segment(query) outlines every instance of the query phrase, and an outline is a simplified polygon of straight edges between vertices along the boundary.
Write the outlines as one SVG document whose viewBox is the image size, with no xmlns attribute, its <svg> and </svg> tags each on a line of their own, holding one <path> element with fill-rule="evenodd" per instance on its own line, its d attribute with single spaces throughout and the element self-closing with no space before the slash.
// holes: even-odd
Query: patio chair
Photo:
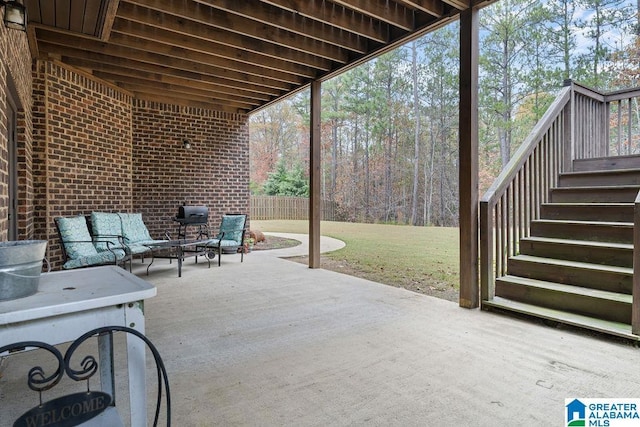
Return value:
<svg viewBox="0 0 640 427">
<path fill-rule="evenodd" d="M 116 378 L 120 378 L 115 372 L 113 344 L 114 340 L 113 333 L 124 333 L 127 340 L 141 340 L 153 356 L 157 380 L 157 391 L 151 393 L 156 399 L 153 426 L 157 426 L 160 419 L 163 400 L 165 404 L 165 417 L 167 426 L 171 426 L 171 403 L 169 382 L 165 366 L 157 349 L 145 335 L 134 329 L 122 326 L 106 326 L 89 331 L 73 341 L 63 354 L 61 349 L 41 341 L 22 341 L 0 347 L 0 355 L 4 354 L 12 358 L 21 355 L 26 350 L 40 349 L 50 361 L 43 357 L 37 359 L 38 366 L 28 367 L 33 361 L 29 362 L 25 367 L 26 383 L 29 389 L 38 393 L 38 397 L 27 394 L 20 401 L 32 401 L 36 405 L 19 416 L 14 425 L 41 425 L 124 426 L 123 415 L 118 411 L 116 403 Z M 43 402 L 43 391 L 49 397 L 52 391 L 66 375 L 69 379 L 83 384 L 77 392 L 65 395 Z M 86 345 L 93 338 L 97 338 L 97 345 Z M 131 393 L 138 391 L 139 387 L 129 385 Z M 91 389 L 96 384 L 101 385 L 100 389 Z M 140 418 L 147 419 L 146 411 Z M 71 388 L 65 385 L 64 390 Z"/>
<path fill-rule="evenodd" d="M 123 246 L 120 236 L 115 235 L 111 236 L 105 236 L 98 238 L 92 237 L 85 216 L 80 215 L 73 217 L 59 217 L 54 220 L 62 244 L 61 246 L 65 261 L 63 265 L 63 269 L 70 269 L 102 265 L 124 265 L 129 258 Z"/>
<path fill-rule="evenodd" d="M 222 253 L 226 254 L 241 253 L 241 262 L 243 262 L 244 248 L 244 242 L 246 231 L 246 226 L 247 214 L 229 213 L 223 215 L 217 235 L 213 238 L 203 242 L 197 249 L 204 249 L 218 255 L 218 265 L 221 265 Z"/>
<path fill-rule="evenodd" d="M 151 250 L 147 245 L 167 241 L 152 239 L 140 213 L 122 213 L 100 212 L 92 212 L 90 216 L 90 227 L 93 237 L 101 240 L 96 246 L 100 249 L 104 249 L 108 243 L 113 248 L 117 247 L 125 250 L 127 257 L 131 260 L 136 256 L 140 256 L 142 262 L 144 262 L 144 255 L 149 254 Z"/>
</svg>

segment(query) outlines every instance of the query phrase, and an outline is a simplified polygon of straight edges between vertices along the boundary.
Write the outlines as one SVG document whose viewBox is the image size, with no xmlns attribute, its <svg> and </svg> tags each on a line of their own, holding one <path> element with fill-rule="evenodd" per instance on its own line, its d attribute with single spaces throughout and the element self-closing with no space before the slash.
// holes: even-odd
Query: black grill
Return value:
<svg viewBox="0 0 640 427">
<path fill-rule="evenodd" d="M 206 225 L 208 222 L 208 206 L 188 206 L 184 205 L 179 207 L 178 214 L 173 220 L 180 223 L 180 225 Z"/>
</svg>

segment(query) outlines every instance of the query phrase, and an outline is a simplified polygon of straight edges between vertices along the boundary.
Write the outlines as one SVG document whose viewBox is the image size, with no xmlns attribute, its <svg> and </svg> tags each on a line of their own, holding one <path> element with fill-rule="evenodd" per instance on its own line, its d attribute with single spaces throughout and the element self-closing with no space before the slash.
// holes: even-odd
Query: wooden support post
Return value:
<svg viewBox="0 0 640 427">
<path fill-rule="evenodd" d="M 633 261 L 632 301 L 632 333 L 636 335 L 640 335 L 640 192 L 636 197 L 634 207 L 634 229 L 633 234 L 634 238 Z"/>
<path fill-rule="evenodd" d="M 569 101 L 564 108 L 563 119 L 563 150 L 562 148 L 563 163 L 561 172 L 569 172 L 573 171 L 573 161 L 574 121 L 574 116 L 573 112 L 575 99 L 575 93 L 572 87 Z M 565 86 L 573 86 L 573 82 L 570 80 L 565 80 L 564 85 Z"/>
<path fill-rule="evenodd" d="M 310 192 L 309 215 L 309 268 L 320 268 L 320 232 L 321 198 L 321 81 L 312 81 L 310 89 L 311 94 L 310 135 Z"/>
<path fill-rule="evenodd" d="M 478 259 L 478 196 L 478 61 L 479 39 L 478 10 L 471 7 L 460 14 L 460 100 L 459 123 L 459 185 L 460 275 L 460 283 L 459 306 L 467 308 L 475 308 L 479 306 Z"/>
</svg>

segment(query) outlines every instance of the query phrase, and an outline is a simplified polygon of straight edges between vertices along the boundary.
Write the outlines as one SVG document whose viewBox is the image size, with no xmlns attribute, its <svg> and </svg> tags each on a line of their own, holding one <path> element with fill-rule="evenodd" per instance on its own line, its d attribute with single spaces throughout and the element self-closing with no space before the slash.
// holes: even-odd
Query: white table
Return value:
<svg viewBox="0 0 640 427">
<path fill-rule="evenodd" d="M 74 340 L 90 330 L 104 326 L 126 326 L 143 333 L 145 329 L 143 307 L 143 300 L 157 295 L 155 286 L 116 266 L 106 266 L 67 271 L 51 272 L 41 276 L 37 294 L 28 297 L 0 302 L 0 346 L 26 340 L 39 341 L 54 345 Z M 127 352 L 132 426 L 146 426 L 145 344 L 135 336 L 127 340 Z M 100 370 L 102 390 L 112 395 L 115 402 L 115 389 L 113 371 L 111 364 L 112 344 L 109 336 L 99 337 Z"/>
</svg>

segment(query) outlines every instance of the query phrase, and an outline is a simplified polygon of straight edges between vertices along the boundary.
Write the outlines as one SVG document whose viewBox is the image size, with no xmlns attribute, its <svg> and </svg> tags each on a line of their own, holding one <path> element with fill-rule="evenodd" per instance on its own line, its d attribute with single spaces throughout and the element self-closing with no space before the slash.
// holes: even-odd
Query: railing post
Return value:
<svg viewBox="0 0 640 427">
<path fill-rule="evenodd" d="M 633 267 L 632 302 L 632 333 L 636 335 L 640 335 L 640 191 L 635 199 L 634 212 L 633 248 Z"/>
<path fill-rule="evenodd" d="M 563 126 L 563 157 L 562 172 L 571 172 L 573 169 L 573 157 L 574 135 L 574 114 L 573 114 L 575 103 L 575 93 L 572 80 L 569 79 L 564 81 L 564 86 L 571 86 L 570 98 L 568 104 L 564 107 Z"/>
<path fill-rule="evenodd" d="M 604 110 L 602 113 L 602 120 L 600 123 L 603 128 L 601 132 L 602 137 L 604 141 L 601 141 L 601 149 L 603 150 L 601 153 L 602 156 L 609 156 L 610 152 L 610 101 L 605 101 L 603 105 Z"/>
<path fill-rule="evenodd" d="M 493 299 L 495 295 L 495 283 L 493 271 L 494 259 L 494 222 L 492 212 L 493 210 L 488 201 L 481 201 L 479 206 L 480 212 L 480 230 L 484 230 L 480 235 L 480 285 L 481 303 L 485 301 L 489 301 Z"/>
</svg>

